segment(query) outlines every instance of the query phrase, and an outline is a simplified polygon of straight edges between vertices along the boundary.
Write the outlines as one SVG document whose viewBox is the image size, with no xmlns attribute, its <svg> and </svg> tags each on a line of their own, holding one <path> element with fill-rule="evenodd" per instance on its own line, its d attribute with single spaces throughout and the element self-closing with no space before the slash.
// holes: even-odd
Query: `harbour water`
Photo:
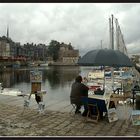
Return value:
<svg viewBox="0 0 140 140">
<path fill-rule="evenodd" d="M 7 68 L 4 70 L 0 72 L 0 81 L 3 85 L 4 88 L 15 88 L 21 90 L 25 93 L 27 93 L 27 94 L 31 92 L 30 72 L 31 71 L 38 69 L 36 70 L 42 71 L 42 80 L 41 89 L 47 91 L 47 93 L 44 97 L 44 101 L 48 103 L 49 102 L 53 101 L 54 102 L 58 102 L 64 100 L 68 102 L 69 102 L 69 97 L 72 83 L 74 82 L 76 76 L 80 74 L 80 75 L 85 76 L 90 70 L 91 72 L 92 67 L 88 67 L 70 66 L 49 66 L 45 67 L 39 67 L 13 68 Z"/>
<path fill-rule="evenodd" d="M 15 68 L 7 68 L 3 71 L 0 72 L 0 83 L 2 83 L 4 88 L 15 88 L 21 90 L 25 93 L 29 94 L 31 91 L 30 72 L 31 71 L 38 69 L 36 70 L 42 71 L 42 80 L 41 89 L 47 91 L 47 93 L 43 98 L 45 104 L 47 108 L 47 109 L 52 110 L 68 112 L 71 108 L 70 103 L 70 94 L 71 86 L 74 81 L 76 76 L 78 75 L 82 75 L 83 77 L 87 76 L 88 72 L 92 71 L 93 67 L 89 67 L 69 66 L 48 66 L 46 67 L 37 67 Z M 121 109 L 125 109 L 124 108 L 123 106 L 118 106 L 117 109 L 118 115 L 119 113 L 119 118 L 125 119 L 125 112 Z M 18 99 L 14 100 L 23 106 L 23 99 L 20 98 L 17 100 Z M 132 108 L 132 107 L 127 106 L 127 112 L 129 117 L 131 112 Z M 37 106 L 35 102 L 34 100 L 33 105 L 36 109 Z M 13 100 L 13 98 L 9 97 L 9 99 Z M 20 101 L 21 99 L 21 103 Z"/>
</svg>

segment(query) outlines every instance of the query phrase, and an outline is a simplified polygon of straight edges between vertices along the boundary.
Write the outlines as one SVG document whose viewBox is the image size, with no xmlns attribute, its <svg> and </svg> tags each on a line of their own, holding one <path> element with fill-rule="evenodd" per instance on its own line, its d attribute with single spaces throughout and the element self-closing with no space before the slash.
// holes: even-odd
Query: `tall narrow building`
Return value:
<svg viewBox="0 0 140 140">
<path fill-rule="evenodd" d="M 9 38 L 9 26 L 7 26 L 7 38 Z"/>
</svg>

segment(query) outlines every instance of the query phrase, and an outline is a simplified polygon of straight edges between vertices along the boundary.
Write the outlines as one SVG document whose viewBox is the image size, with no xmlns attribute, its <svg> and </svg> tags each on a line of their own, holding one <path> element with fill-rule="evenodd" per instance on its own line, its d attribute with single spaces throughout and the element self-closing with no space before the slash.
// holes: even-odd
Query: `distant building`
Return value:
<svg viewBox="0 0 140 140">
<path fill-rule="evenodd" d="M 0 37 L 0 61 L 14 62 L 15 61 L 25 62 L 26 61 L 48 61 L 52 63 L 53 63 L 53 56 L 50 56 L 48 46 L 44 44 L 41 44 L 27 43 L 23 45 L 20 44 L 20 42 L 16 42 L 12 41 L 12 40 L 9 35 L 9 27 L 7 27 L 6 36 L 4 36 Z M 57 62 L 66 64 L 66 65 L 73 64 L 77 64 L 79 57 L 79 50 L 74 49 L 71 44 L 72 43 L 67 44 L 63 43 L 61 43 L 59 47 L 58 58 Z"/>
<path fill-rule="evenodd" d="M 61 43 L 60 46 L 59 55 L 59 59 L 58 60 L 63 63 L 74 64 L 76 64 L 78 62 L 79 56 L 79 50 L 76 50 L 72 48 L 71 44 L 67 45 L 68 44 Z"/>
<path fill-rule="evenodd" d="M 6 40 L 0 39 L 0 56 L 3 57 L 10 57 L 11 56 L 10 49 L 10 45 Z"/>
</svg>

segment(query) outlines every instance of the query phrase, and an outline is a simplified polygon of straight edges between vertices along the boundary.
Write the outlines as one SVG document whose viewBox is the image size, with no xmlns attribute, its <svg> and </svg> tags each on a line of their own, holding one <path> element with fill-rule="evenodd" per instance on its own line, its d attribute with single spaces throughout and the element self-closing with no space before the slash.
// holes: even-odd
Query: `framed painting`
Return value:
<svg viewBox="0 0 140 140">
<path fill-rule="evenodd" d="M 108 118 L 109 122 L 113 122 L 118 120 L 118 115 L 117 117 L 116 109 L 115 108 L 112 108 L 108 109 Z"/>
<path fill-rule="evenodd" d="M 133 110 L 131 116 L 133 126 L 134 125 L 140 125 L 140 110 Z"/>
<path fill-rule="evenodd" d="M 42 71 L 30 71 L 30 81 L 33 82 L 42 82 Z"/>
</svg>

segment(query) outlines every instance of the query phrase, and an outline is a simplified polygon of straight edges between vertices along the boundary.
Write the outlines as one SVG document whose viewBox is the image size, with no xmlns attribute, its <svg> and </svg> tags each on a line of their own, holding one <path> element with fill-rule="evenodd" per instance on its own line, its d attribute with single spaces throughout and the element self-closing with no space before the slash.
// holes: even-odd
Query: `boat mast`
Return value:
<svg viewBox="0 0 140 140">
<path fill-rule="evenodd" d="M 7 34 L 6 35 L 8 39 L 9 37 L 9 26 L 7 24 Z"/>
<path fill-rule="evenodd" d="M 118 20 L 117 19 L 115 20 L 116 26 L 116 47 L 119 51 L 120 50 L 119 43 L 119 33 L 118 24 Z"/>
<path fill-rule="evenodd" d="M 109 18 L 109 35 L 110 41 L 109 39 L 110 42 L 109 47 L 111 50 L 112 46 L 111 48 L 112 44 L 112 40 L 111 37 L 112 39 L 111 32 L 111 18 Z"/>
<path fill-rule="evenodd" d="M 111 41 L 112 45 L 111 43 L 111 49 L 114 50 L 114 31 L 113 20 L 113 18 L 114 20 L 113 15 L 110 15 L 112 16 L 111 21 L 111 28 L 112 26 L 111 31 Z M 112 90 L 114 90 L 114 68 L 112 66 L 111 71 L 112 86 Z"/>
<path fill-rule="evenodd" d="M 111 15 L 112 17 L 112 22 L 111 20 L 112 27 L 112 31 L 111 34 L 112 32 L 111 36 L 112 35 L 111 39 L 112 39 L 111 43 L 112 41 L 112 48 L 114 51 L 114 32 L 113 19 L 113 15 Z"/>
<path fill-rule="evenodd" d="M 102 48 L 102 39 L 101 41 L 101 50 Z"/>
</svg>

